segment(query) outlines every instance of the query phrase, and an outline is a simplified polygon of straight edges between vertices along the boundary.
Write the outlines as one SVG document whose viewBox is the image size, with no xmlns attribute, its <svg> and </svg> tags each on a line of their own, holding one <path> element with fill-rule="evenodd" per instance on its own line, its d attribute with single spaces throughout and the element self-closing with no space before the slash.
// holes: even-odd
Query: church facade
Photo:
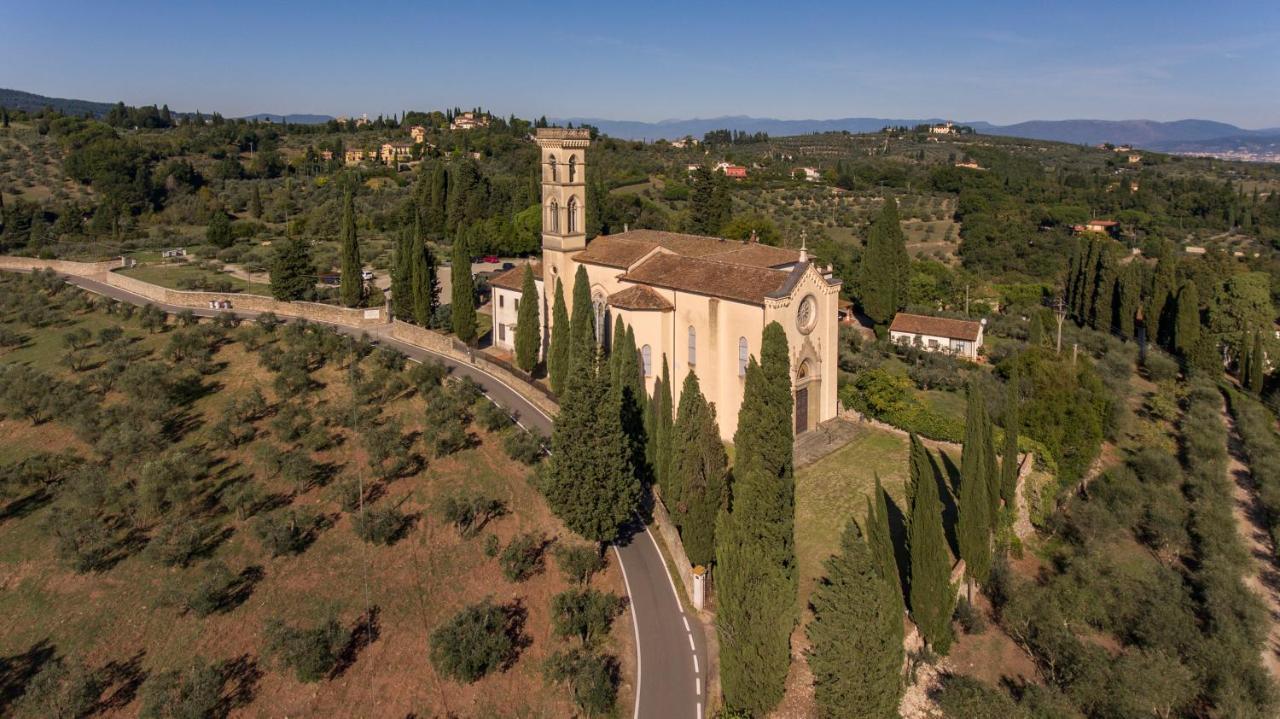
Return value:
<svg viewBox="0 0 1280 719">
<path fill-rule="evenodd" d="M 572 313 L 572 286 L 577 269 L 584 266 L 590 285 L 597 335 L 607 341 L 617 317 L 634 330 L 648 391 L 652 391 L 665 359 L 673 381 L 673 398 L 676 406 L 686 374 L 695 371 L 706 399 L 715 404 L 721 437 L 730 440 L 736 430 L 748 359 L 757 356 L 764 326 L 775 321 L 785 328 L 790 352 L 796 433 L 801 433 L 836 415 L 839 280 L 810 260 L 807 252 L 727 239 L 650 230 L 633 230 L 586 240 L 585 213 L 588 131 L 584 129 L 540 128 L 535 138 L 540 147 L 543 220 L 541 275 L 539 285 L 543 346 L 550 335 L 551 307 L 557 282 L 561 282 L 566 303 Z M 518 267 L 494 279 L 495 303 L 514 304 L 524 267 Z M 505 318 L 500 332 L 495 313 L 495 342 L 500 334 L 509 343 L 514 339 L 514 318 Z"/>
</svg>

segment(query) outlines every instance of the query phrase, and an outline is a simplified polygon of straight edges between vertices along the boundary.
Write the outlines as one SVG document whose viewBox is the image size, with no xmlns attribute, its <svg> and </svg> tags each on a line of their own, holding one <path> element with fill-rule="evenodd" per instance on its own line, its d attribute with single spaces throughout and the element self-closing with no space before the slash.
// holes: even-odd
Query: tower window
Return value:
<svg viewBox="0 0 1280 719">
<path fill-rule="evenodd" d="M 548 225 L 551 232 L 554 233 L 559 233 L 559 209 L 558 204 L 555 199 L 552 199 L 548 209 L 549 209 Z"/>
<path fill-rule="evenodd" d="M 548 163 L 552 182 L 558 182 L 558 168 L 557 161 L 554 155 L 550 155 Z"/>
<path fill-rule="evenodd" d="M 574 182 L 576 177 L 576 156 L 571 156 L 569 160 L 568 167 L 568 179 L 570 183 Z"/>
<path fill-rule="evenodd" d="M 571 197 L 568 202 L 567 207 L 567 225 L 569 234 L 575 233 L 577 230 L 577 202 L 575 197 Z"/>
<path fill-rule="evenodd" d="M 748 342 L 745 337 L 740 337 L 738 343 L 738 373 L 741 378 L 745 376 L 749 360 L 749 351 Z"/>
<path fill-rule="evenodd" d="M 646 344 L 641 349 L 642 369 L 644 378 L 652 376 L 652 351 L 650 345 Z"/>
<path fill-rule="evenodd" d="M 696 366 L 696 330 L 691 324 L 688 329 L 688 356 L 687 361 L 689 366 Z"/>
</svg>

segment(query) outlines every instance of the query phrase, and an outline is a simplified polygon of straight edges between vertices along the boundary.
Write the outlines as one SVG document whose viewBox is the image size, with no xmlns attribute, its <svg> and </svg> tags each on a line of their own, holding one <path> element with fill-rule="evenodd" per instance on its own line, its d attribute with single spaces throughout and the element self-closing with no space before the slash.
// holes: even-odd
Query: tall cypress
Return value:
<svg viewBox="0 0 1280 719">
<path fill-rule="evenodd" d="M 696 374 L 691 370 L 686 376 L 681 395 L 678 413 L 673 432 L 670 489 L 664 488 L 666 498 L 690 562 L 696 566 L 710 566 L 715 558 L 715 528 L 717 515 L 726 502 L 727 455 L 720 438 L 714 410 L 702 394 Z"/>
<path fill-rule="evenodd" d="M 520 306 L 517 312 L 517 323 L 515 345 L 517 365 L 526 372 L 532 372 L 538 363 L 541 346 L 541 328 L 539 324 L 539 298 L 531 266 L 526 263 L 523 274 Z"/>
<path fill-rule="evenodd" d="M 548 373 L 552 391 L 558 396 L 563 393 L 568 372 L 571 333 L 570 322 L 565 302 L 563 285 L 560 279 L 556 277 L 552 314 L 552 325 L 550 343 L 548 354 Z"/>
<path fill-rule="evenodd" d="M 1178 291 L 1176 301 L 1176 314 L 1173 345 L 1177 352 L 1185 358 L 1199 342 L 1201 331 L 1201 322 L 1198 291 L 1194 281 L 1186 280 Z"/>
<path fill-rule="evenodd" d="M 640 355 L 636 347 L 634 331 L 627 325 L 620 342 L 615 344 L 613 352 L 618 359 L 619 384 L 622 392 L 621 417 L 624 431 L 628 439 L 633 471 L 642 484 L 651 483 L 652 471 L 647 458 L 648 446 L 646 410 L 649 404 L 647 397 Z"/>
<path fill-rule="evenodd" d="M 1256 395 L 1261 394 L 1264 387 L 1265 377 L 1265 359 L 1263 343 L 1259 333 L 1254 332 L 1250 351 L 1249 374 L 1246 388 Z"/>
<path fill-rule="evenodd" d="M 896 312 L 905 304 L 907 283 L 909 278 L 909 259 L 905 246 L 905 238 L 901 229 L 896 200 L 886 197 L 880 213 L 871 226 L 859 269 L 858 288 L 862 308 L 875 324 L 878 333 L 882 333 Z"/>
<path fill-rule="evenodd" d="M 673 430 L 673 401 L 672 382 L 665 352 L 662 357 L 662 369 L 659 387 L 655 387 L 656 394 L 653 400 L 655 407 L 655 447 L 652 461 L 655 482 L 665 491 L 668 480 L 671 460 L 671 442 Z"/>
<path fill-rule="evenodd" d="M 875 548 L 868 546 L 855 522 L 850 521 L 841 537 L 840 553 L 825 561 L 826 574 L 815 589 L 812 601 L 814 616 L 806 630 L 811 644 L 808 659 L 814 678 L 815 699 L 821 716 L 887 719 L 897 717 L 902 691 L 901 672 L 903 657 L 900 599 L 894 599 L 874 557 Z"/>
<path fill-rule="evenodd" d="M 1148 329 L 1148 338 L 1165 347 L 1171 346 L 1172 321 L 1170 309 L 1176 281 L 1177 258 L 1170 243 L 1166 242 L 1162 244 L 1155 269 L 1152 275 L 1152 283 L 1148 301 L 1148 307 L 1145 316 Z"/>
<path fill-rule="evenodd" d="M 464 236 L 460 234 L 453 240 L 451 278 L 452 283 L 451 304 L 451 324 L 454 334 L 463 342 L 469 344 L 476 338 L 477 330 L 476 311 L 470 252 Z"/>
<path fill-rule="evenodd" d="M 911 615 L 923 638 L 938 654 L 945 655 L 949 650 L 952 640 L 951 619 L 955 602 L 955 588 L 950 582 L 951 562 L 942 521 L 942 505 L 939 495 L 938 481 L 931 467 L 928 473 L 919 477 L 911 512 L 910 537 L 910 593 Z"/>
<path fill-rule="evenodd" d="M 961 556 L 965 559 L 967 577 L 985 583 L 991 564 L 990 533 L 992 524 L 987 449 L 987 430 L 985 426 L 985 412 L 978 392 L 970 385 L 968 392 L 968 406 L 966 414 L 966 435 L 962 453 L 961 482 L 959 495 L 959 523 L 957 531 Z"/>
<path fill-rule="evenodd" d="M 790 636 L 795 620 L 797 578 L 794 545 L 794 482 L 791 459 L 793 438 L 790 370 L 786 334 L 775 321 L 764 328 L 759 363 L 752 358 L 748 365 L 735 442 L 736 449 L 730 509 L 721 513 L 716 532 L 717 552 L 718 630 L 721 646 L 722 685 L 727 706 L 759 715 L 767 713 L 781 699 L 790 662 Z"/>
<path fill-rule="evenodd" d="M 1135 262 L 1130 262 L 1121 273 L 1119 295 L 1117 302 L 1117 321 L 1119 330 L 1125 338 L 1134 338 L 1136 317 L 1141 298 L 1141 286 L 1142 282 L 1141 265 Z"/>
<path fill-rule="evenodd" d="M 910 511 L 914 506 L 918 488 L 922 482 L 929 481 L 934 477 L 934 467 L 928 451 L 918 435 L 912 432 L 909 436 L 909 470 L 908 481 L 905 487 L 905 497 L 904 506 L 908 509 L 907 524 L 910 527 Z"/>
<path fill-rule="evenodd" d="M 1010 513 L 1016 512 L 1016 490 L 1018 470 L 1018 439 L 1021 428 L 1021 413 L 1019 395 L 1019 384 L 1020 376 L 1015 372 L 1008 381 L 1004 409 L 1004 440 L 1001 468 L 1000 496 Z"/>
<path fill-rule="evenodd" d="M 887 497 L 877 474 L 872 496 L 867 499 L 867 529 L 868 543 L 879 574 L 891 589 L 899 619 L 905 609 L 903 587 L 895 553 L 888 515 Z M 901 644 L 903 630 L 901 620 L 897 624 L 898 643 Z"/>
<path fill-rule="evenodd" d="M 354 307 L 360 304 L 364 293 L 364 282 L 362 276 L 362 264 L 357 240 L 354 204 L 352 191 L 349 189 L 345 192 L 341 222 L 340 263 L 340 289 L 339 293 L 342 304 L 348 307 Z"/>
<path fill-rule="evenodd" d="M 427 242 L 420 225 L 415 225 L 415 232 L 412 245 L 410 274 L 411 288 L 413 295 L 413 311 L 414 319 L 420 326 L 427 327 L 433 323 L 439 303 L 439 290 L 438 267 L 435 253 Z"/>
<path fill-rule="evenodd" d="M 594 309 L 591 302 L 589 282 L 584 265 L 579 265 L 575 275 L 572 293 L 570 328 L 570 355 L 569 373 L 573 374 L 581 369 L 573 363 L 576 358 L 593 356 L 589 349 L 596 345 Z"/>
<path fill-rule="evenodd" d="M 412 290 L 412 252 L 413 236 L 407 228 L 403 228 L 398 235 L 394 251 L 391 273 L 391 301 L 392 313 L 395 318 L 404 321 L 414 320 L 414 296 Z"/>
</svg>

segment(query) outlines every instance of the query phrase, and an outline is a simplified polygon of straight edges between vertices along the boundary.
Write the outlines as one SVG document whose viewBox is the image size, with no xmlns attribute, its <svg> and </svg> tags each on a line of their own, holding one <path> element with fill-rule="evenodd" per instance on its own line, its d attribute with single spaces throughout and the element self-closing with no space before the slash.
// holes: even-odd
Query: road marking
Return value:
<svg viewBox="0 0 1280 719">
<path fill-rule="evenodd" d="M 682 619 L 686 632 L 691 632 L 690 626 L 688 622 L 687 617 L 683 616 L 682 615 Z"/>
<path fill-rule="evenodd" d="M 701 673 L 700 672 L 698 658 L 697 654 L 695 652 L 693 656 L 695 674 Z"/>
<path fill-rule="evenodd" d="M 687 634 L 692 652 L 693 650 L 696 654 L 696 649 L 693 638 L 691 633 Z"/>
<path fill-rule="evenodd" d="M 697 704 L 695 719 L 701 719 L 702 715 L 702 703 L 699 701 Z"/>
<path fill-rule="evenodd" d="M 701 696 L 701 682 L 699 677 L 695 677 L 695 692 L 697 696 Z"/>
<path fill-rule="evenodd" d="M 635 696 L 633 718 L 638 719 L 640 707 L 642 668 L 639 627 L 635 609 L 634 602 L 628 602 L 631 612 L 636 645 L 637 662 Z M 624 563 L 617 546 L 613 545 L 614 552 L 623 575 L 628 597 L 632 596 Z"/>
</svg>

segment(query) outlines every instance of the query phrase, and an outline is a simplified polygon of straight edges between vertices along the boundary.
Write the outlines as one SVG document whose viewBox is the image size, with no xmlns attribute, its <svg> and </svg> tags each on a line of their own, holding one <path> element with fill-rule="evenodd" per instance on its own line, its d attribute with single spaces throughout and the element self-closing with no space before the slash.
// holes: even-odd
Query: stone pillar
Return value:
<svg viewBox="0 0 1280 719">
<path fill-rule="evenodd" d="M 705 601 L 705 568 L 700 565 L 693 567 L 692 571 L 693 581 L 692 602 L 695 608 L 700 611 L 703 610 Z"/>
</svg>

